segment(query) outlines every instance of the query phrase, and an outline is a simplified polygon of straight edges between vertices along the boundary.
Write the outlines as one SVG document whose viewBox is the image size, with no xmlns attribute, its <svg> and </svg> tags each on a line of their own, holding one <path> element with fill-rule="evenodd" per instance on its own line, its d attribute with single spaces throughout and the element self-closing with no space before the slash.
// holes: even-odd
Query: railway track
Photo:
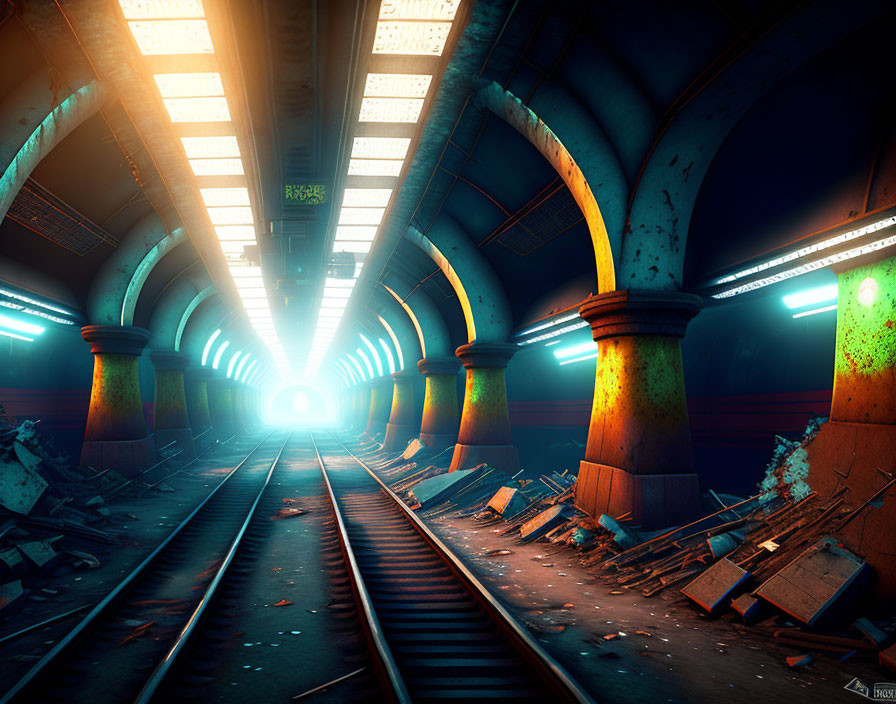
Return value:
<svg viewBox="0 0 896 704">
<path fill-rule="evenodd" d="M 224 580 L 234 556 L 243 542 L 264 492 L 276 470 L 290 436 L 274 432 L 265 437 L 160 544 L 0 699 L 0 704 L 33 702 L 152 702 Z"/>
<path fill-rule="evenodd" d="M 342 546 L 361 614 L 365 617 L 367 639 L 387 698 L 394 702 L 485 701 L 593 702 L 587 693 L 538 644 L 489 593 L 476 578 L 377 475 L 334 436 L 322 453 L 312 435 L 315 450 L 336 517 Z"/>
</svg>

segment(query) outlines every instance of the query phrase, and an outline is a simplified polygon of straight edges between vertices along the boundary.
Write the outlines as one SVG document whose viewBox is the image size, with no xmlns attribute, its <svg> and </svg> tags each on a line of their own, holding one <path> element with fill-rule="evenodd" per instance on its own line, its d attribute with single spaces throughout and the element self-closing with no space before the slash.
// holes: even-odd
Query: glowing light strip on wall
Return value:
<svg viewBox="0 0 896 704">
<path fill-rule="evenodd" d="M 846 243 L 875 232 L 883 230 L 896 224 L 896 215 L 817 242 L 713 281 L 712 285 L 722 285 L 801 259 L 818 252 Z M 725 298 L 759 288 L 804 273 L 824 267 L 836 262 L 851 258 L 888 246 L 879 243 L 890 241 L 892 236 L 871 243 L 818 260 L 827 263 L 810 262 L 783 272 L 714 294 L 713 298 Z"/>
<path fill-rule="evenodd" d="M 199 185 L 202 198 L 245 311 L 255 331 L 271 352 L 283 378 L 291 378 L 291 369 L 276 330 L 260 266 L 252 266 L 246 255 L 246 248 L 257 245 L 255 224 L 242 159 L 220 73 L 209 69 L 214 67 L 214 47 L 201 0 L 117 0 L 139 50 L 146 58 L 163 103 L 175 128 L 184 132 L 180 139 L 187 159 Z M 172 72 L 173 64 L 162 57 L 180 56 L 176 66 L 181 72 Z M 188 71 L 191 66 L 204 70 Z"/>
<path fill-rule="evenodd" d="M 358 123 L 380 123 L 384 126 L 377 136 L 353 137 L 347 176 L 372 176 L 394 179 L 392 188 L 345 188 L 335 231 L 333 253 L 346 252 L 354 255 L 356 264 L 353 280 L 326 279 L 321 307 L 305 370 L 306 379 L 312 377 L 320 365 L 335 335 L 350 297 L 344 298 L 341 305 L 327 302 L 335 289 L 351 291 L 360 274 L 365 260 L 380 230 L 384 215 L 398 185 L 398 178 L 408 157 L 411 139 L 405 136 L 404 125 L 417 123 L 431 88 L 433 75 L 425 73 L 387 73 L 371 72 L 366 76 L 358 119 Z M 378 55 L 442 56 L 461 0 L 381 0 L 372 53 Z"/>
</svg>

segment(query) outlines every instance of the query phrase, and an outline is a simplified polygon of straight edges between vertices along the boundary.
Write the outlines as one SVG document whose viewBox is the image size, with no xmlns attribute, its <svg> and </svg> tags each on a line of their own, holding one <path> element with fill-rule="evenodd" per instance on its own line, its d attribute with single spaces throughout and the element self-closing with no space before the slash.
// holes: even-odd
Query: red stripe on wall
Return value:
<svg viewBox="0 0 896 704">
<path fill-rule="evenodd" d="M 11 418 L 31 418 L 40 419 L 44 427 L 68 430 L 84 430 L 89 406 L 90 389 L 48 389 L 0 388 L 0 404 L 5 408 L 7 416 Z"/>
</svg>

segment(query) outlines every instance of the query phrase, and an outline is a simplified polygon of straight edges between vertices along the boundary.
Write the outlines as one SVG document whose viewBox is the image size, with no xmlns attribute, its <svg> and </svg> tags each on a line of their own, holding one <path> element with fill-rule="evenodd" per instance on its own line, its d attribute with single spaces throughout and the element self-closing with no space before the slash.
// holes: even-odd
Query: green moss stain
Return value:
<svg viewBox="0 0 896 704">
<path fill-rule="evenodd" d="M 179 370 L 156 370 L 155 397 L 155 429 L 181 429 L 189 426 L 186 403 L 186 397 L 184 388 L 183 371 Z"/>
<path fill-rule="evenodd" d="M 505 380 L 505 368 L 475 368 L 467 370 L 467 376 L 459 439 L 459 443 L 473 445 L 502 445 L 511 443 L 511 439 Z"/>
</svg>

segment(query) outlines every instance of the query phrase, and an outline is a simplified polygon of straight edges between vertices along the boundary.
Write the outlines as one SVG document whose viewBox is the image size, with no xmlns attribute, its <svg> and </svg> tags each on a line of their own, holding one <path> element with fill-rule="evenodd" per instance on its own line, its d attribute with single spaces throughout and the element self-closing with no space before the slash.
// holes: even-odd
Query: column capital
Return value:
<svg viewBox="0 0 896 704">
<path fill-rule="evenodd" d="M 188 367 L 185 371 L 185 377 L 192 380 L 199 381 L 207 381 L 213 378 L 214 372 L 210 367 Z"/>
<path fill-rule="evenodd" d="M 93 354 L 123 354 L 135 356 L 140 356 L 148 343 L 150 336 L 149 330 L 132 326 L 125 326 L 89 325 L 81 328 L 82 338 L 89 343 Z"/>
<path fill-rule="evenodd" d="M 458 359 L 449 357 L 429 357 L 417 361 L 417 367 L 420 373 L 427 376 L 434 375 L 456 375 L 460 365 Z"/>
<path fill-rule="evenodd" d="M 189 357 L 186 353 L 164 350 L 155 350 L 150 353 L 150 359 L 157 370 L 185 370 L 189 364 Z"/>
<path fill-rule="evenodd" d="M 680 292 L 643 290 L 618 290 L 588 297 L 579 307 L 579 315 L 591 325 L 594 340 L 627 335 L 655 335 L 683 337 L 688 323 L 700 311 L 702 300 L 698 295 Z"/>
<path fill-rule="evenodd" d="M 497 342 L 475 342 L 458 347 L 456 351 L 456 355 L 466 369 L 485 368 L 505 368 L 514 354 L 520 348 L 515 343 Z"/>
</svg>

